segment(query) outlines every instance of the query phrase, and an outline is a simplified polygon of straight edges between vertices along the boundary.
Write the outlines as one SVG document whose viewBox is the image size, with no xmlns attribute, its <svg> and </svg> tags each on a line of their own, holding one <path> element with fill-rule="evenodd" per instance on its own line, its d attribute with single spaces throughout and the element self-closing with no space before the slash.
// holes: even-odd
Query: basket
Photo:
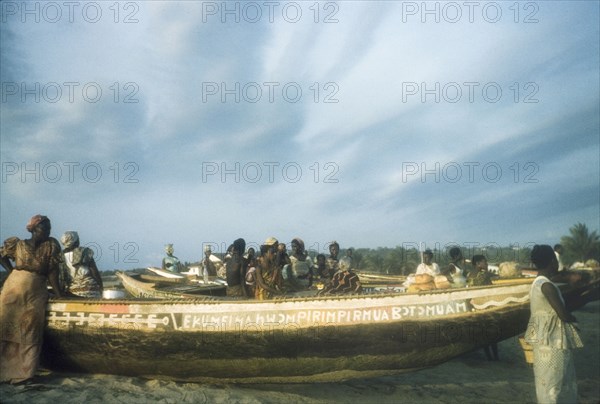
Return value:
<svg viewBox="0 0 600 404">
<path fill-rule="evenodd" d="M 534 357 L 533 354 L 533 346 L 528 343 L 525 339 L 523 335 L 519 336 L 519 342 L 523 350 L 525 357 L 525 362 L 529 364 L 533 364 Z"/>
</svg>

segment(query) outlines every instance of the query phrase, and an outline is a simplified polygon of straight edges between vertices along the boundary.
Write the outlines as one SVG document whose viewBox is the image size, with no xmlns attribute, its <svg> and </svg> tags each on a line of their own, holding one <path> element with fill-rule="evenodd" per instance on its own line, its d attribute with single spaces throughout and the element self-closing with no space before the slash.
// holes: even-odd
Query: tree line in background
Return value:
<svg viewBox="0 0 600 404">
<path fill-rule="evenodd" d="M 421 261 L 420 252 L 415 248 L 404 248 L 399 246 L 394 248 L 388 248 L 368 249 L 358 248 L 353 251 L 352 261 L 354 268 L 359 271 L 401 275 L 407 275 L 414 272 Z M 578 223 L 569 229 L 569 235 L 564 236 L 560 239 L 560 243 L 563 247 L 563 253 L 561 259 L 566 268 L 577 262 L 584 263 L 589 260 L 600 261 L 600 237 L 596 231 L 590 232 L 585 224 Z M 461 249 L 465 258 L 470 259 L 473 255 L 480 254 L 486 256 L 489 263 L 497 265 L 503 262 L 514 261 L 525 267 L 532 267 L 530 256 L 534 243 L 530 243 L 523 246 L 514 245 L 502 247 L 490 244 L 485 246 L 464 246 L 458 245 Z M 448 246 L 444 249 L 433 249 L 434 257 L 433 261 L 443 268 L 451 262 L 447 251 L 453 246 Z M 341 256 L 346 252 L 342 251 Z"/>
<path fill-rule="evenodd" d="M 394 275 L 407 275 L 414 272 L 421 261 L 420 249 L 414 247 L 408 248 L 398 246 L 394 248 L 381 247 L 376 249 L 364 248 L 355 248 L 352 252 L 352 259 L 353 267 L 356 271 L 379 273 Z M 568 267 L 577 262 L 586 263 L 590 258 L 600 262 L 600 237 L 596 231 L 590 232 L 585 224 L 578 223 L 569 229 L 569 235 L 564 236 L 559 240 L 563 248 L 562 262 Z M 514 261 L 526 267 L 531 267 L 530 260 L 530 253 L 534 243 L 530 243 L 524 246 L 512 245 L 503 247 L 490 244 L 483 246 L 461 246 L 464 257 L 468 259 L 477 254 L 481 254 L 487 257 L 489 263 L 497 265 L 503 262 Z M 442 268 L 448 265 L 450 261 L 448 250 L 451 246 L 444 246 L 448 248 L 433 249 L 434 259 Z M 318 252 L 310 250 L 310 254 L 313 260 Z M 346 254 L 348 250 L 342 250 L 339 255 L 339 259 Z M 104 275 L 114 274 L 115 271 L 104 271 Z M 185 262 L 186 266 L 192 264 Z"/>
</svg>

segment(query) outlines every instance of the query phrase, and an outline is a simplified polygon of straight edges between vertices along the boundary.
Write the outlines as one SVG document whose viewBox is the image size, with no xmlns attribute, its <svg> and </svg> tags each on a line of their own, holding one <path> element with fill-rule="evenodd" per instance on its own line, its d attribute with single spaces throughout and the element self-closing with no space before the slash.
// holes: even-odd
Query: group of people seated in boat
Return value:
<svg viewBox="0 0 600 404">
<path fill-rule="evenodd" d="M 330 242 L 328 258 L 323 254 L 318 254 L 314 263 L 306 250 L 302 239 L 294 238 L 290 243 L 292 254 L 288 254 L 286 244 L 279 242 L 275 237 L 270 237 L 261 245 L 259 257 L 253 247 L 246 250 L 246 244 L 243 238 L 235 240 L 222 260 L 213 254 L 209 246 L 205 247 L 205 256 L 199 266 L 185 272 L 190 275 L 219 277 L 227 280 L 227 296 L 265 300 L 291 292 L 300 292 L 315 289 L 317 284 L 322 287 L 318 290 L 318 295 L 331 295 L 363 292 L 359 276 L 352 270 L 351 249 L 349 249 L 346 256 L 338 259 L 340 248 L 336 241 Z M 169 243 L 166 247 L 167 256 L 163 260 L 163 269 L 182 273 L 183 266 L 173 254 L 173 246 Z"/>
<path fill-rule="evenodd" d="M 422 263 L 418 265 L 415 273 L 408 276 L 404 285 L 408 288 L 408 292 L 415 291 L 437 289 L 456 288 L 460 288 L 468 286 L 480 286 L 492 284 L 492 273 L 488 271 L 488 262 L 484 255 L 474 255 L 470 261 L 472 268 L 467 268 L 467 261 L 464 257 L 459 247 L 453 247 L 448 251 L 451 261 L 445 270 L 441 270 L 438 264 L 433 261 L 433 253 L 429 248 L 422 253 Z"/>
</svg>

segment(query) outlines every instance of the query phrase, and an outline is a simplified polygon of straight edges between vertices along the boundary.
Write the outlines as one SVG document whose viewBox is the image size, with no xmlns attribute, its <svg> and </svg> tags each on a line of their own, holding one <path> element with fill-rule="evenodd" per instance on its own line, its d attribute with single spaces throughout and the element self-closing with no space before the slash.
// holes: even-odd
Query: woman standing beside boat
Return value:
<svg viewBox="0 0 600 404">
<path fill-rule="evenodd" d="M 47 281 L 49 280 L 55 294 L 61 296 L 58 278 L 59 265 L 62 260 L 60 245 L 56 239 L 49 237 L 51 228 L 50 220 L 46 216 L 38 215 L 32 217 L 26 227 L 31 234 L 31 239 L 21 240 L 15 237 L 6 240 L 0 252 L 0 263 L 10 274 L 3 287 L 0 298 L 0 382 L 18 383 L 33 378 L 39 364 L 45 320 L 46 305 L 48 298 Z M 14 269 L 10 260 L 15 262 Z"/>
<path fill-rule="evenodd" d="M 534 371 L 537 399 L 539 403 L 577 403 L 577 389 L 575 369 L 571 349 L 583 347 L 583 343 L 573 323 L 578 320 L 567 310 L 558 287 L 549 279 L 558 272 L 558 262 L 551 246 L 547 245 L 535 245 L 531 253 L 531 261 L 539 271 L 539 275 L 532 284 L 530 294 L 531 315 L 524 339 L 533 346 L 534 360 Z"/>
</svg>

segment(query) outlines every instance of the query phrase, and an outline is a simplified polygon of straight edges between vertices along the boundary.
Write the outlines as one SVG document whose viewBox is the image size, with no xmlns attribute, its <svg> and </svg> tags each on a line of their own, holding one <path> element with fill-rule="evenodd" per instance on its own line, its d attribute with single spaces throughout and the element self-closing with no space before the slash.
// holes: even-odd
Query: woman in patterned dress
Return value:
<svg viewBox="0 0 600 404">
<path fill-rule="evenodd" d="M 47 216 L 37 215 L 31 218 L 26 228 L 31 234 L 31 239 L 21 240 L 13 236 L 6 240 L 0 252 L 0 264 L 10 273 L 0 294 L 0 382 L 20 383 L 33 378 L 39 364 L 45 320 L 46 305 L 48 298 L 47 281 L 49 280 L 55 294 L 60 297 L 62 295 L 58 279 L 59 266 L 62 259 L 60 246 L 57 240 L 50 237 L 51 224 Z M 14 269 L 11 260 L 15 262 Z"/>
<path fill-rule="evenodd" d="M 283 276 L 276 260 L 277 254 L 278 244 L 278 240 L 270 236 L 261 247 L 261 256 L 258 260 L 258 265 L 255 272 L 255 297 L 259 300 L 266 300 L 283 293 Z"/>
<path fill-rule="evenodd" d="M 339 270 L 334 275 L 330 282 L 317 294 L 320 295 L 350 294 L 354 293 L 362 293 L 362 285 L 358 276 L 351 268 L 351 261 L 348 257 L 344 257 L 339 262 Z"/>
</svg>

